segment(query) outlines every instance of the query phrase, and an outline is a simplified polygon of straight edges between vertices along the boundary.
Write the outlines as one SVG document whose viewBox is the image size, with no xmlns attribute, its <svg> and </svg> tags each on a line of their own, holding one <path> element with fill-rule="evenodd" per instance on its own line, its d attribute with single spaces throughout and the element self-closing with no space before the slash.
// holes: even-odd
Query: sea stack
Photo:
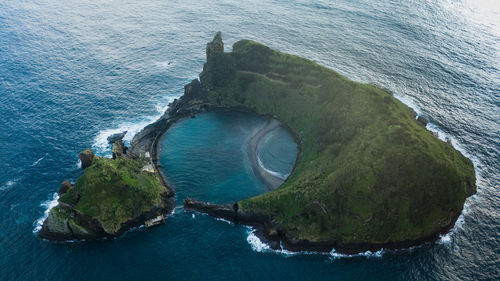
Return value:
<svg viewBox="0 0 500 281">
<path fill-rule="evenodd" d="M 78 155 L 79 159 L 80 157 L 81 164 L 81 168 L 84 169 L 85 169 L 92 165 L 93 160 L 94 158 L 94 154 L 92 149 L 88 149 L 81 151 Z"/>
<path fill-rule="evenodd" d="M 206 50 L 206 54 L 207 60 L 208 62 L 210 58 L 213 54 L 218 53 L 223 53 L 224 51 L 224 44 L 223 44 L 221 32 L 219 31 L 214 37 L 212 41 L 208 43 L 207 42 Z"/>
</svg>

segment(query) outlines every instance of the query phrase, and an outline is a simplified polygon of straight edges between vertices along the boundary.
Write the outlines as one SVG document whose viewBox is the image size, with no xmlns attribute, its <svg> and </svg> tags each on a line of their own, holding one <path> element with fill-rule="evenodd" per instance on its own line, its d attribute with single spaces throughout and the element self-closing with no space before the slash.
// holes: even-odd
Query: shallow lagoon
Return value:
<svg viewBox="0 0 500 281">
<path fill-rule="evenodd" d="M 250 113 L 221 111 L 200 114 L 195 118 L 186 118 L 173 125 L 164 136 L 161 143 L 160 162 L 168 183 L 176 190 L 176 205 L 181 205 L 186 196 L 201 200 L 219 203 L 230 203 L 260 194 L 268 190 L 267 186 L 255 175 L 248 157 L 250 139 L 266 124 L 266 119 Z M 279 175 L 286 175 L 291 172 L 297 153 L 297 146 L 289 132 L 279 127 L 263 136 L 257 144 L 257 154 L 260 164 L 272 173 Z"/>
</svg>

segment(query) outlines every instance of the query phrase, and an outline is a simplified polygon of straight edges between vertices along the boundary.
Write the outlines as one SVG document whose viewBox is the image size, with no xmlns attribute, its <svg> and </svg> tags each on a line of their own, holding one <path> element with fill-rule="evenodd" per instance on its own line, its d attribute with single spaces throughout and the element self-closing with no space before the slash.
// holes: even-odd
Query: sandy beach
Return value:
<svg viewBox="0 0 500 281">
<path fill-rule="evenodd" d="M 267 134 L 276 129 L 280 126 L 280 122 L 274 119 L 268 119 L 264 125 L 252 136 L 249 142 L 247 151 L 250 163 L 251 163 L 252 169 L 256 176 L 262 180 L 268 187 L 271 190 L 275 189 L 281 185 L 285 180 L 272 174 L 267 171 L 259 165 L 257 157 L 257 146 L 261 139 Z"/>
</svg>

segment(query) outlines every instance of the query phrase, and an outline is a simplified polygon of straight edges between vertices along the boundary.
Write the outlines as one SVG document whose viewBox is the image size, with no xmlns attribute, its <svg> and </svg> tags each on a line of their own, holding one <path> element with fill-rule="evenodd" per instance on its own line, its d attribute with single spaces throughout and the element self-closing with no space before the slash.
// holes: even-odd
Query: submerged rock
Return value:
<svg viewBox="0 0 500 281">
<path fill-rule="evenodd" d="M 107 140 L 110 144 L 123 139 L 124 137 L 127 133 L 127 131 L 122 131 L 124 132 L 114 134 L 110 136 L 107 137 Z"/>
<path fill-rule="evenodd" d="M 86 149 L 88 150 L 81 151 L 78 155 L 79 159 L 80 157 L 81 165 L 82 169 L 86 169 L 87 167 L 91 166 L 95 155 L 94 154 L 92 149 Z"/>
</svg>

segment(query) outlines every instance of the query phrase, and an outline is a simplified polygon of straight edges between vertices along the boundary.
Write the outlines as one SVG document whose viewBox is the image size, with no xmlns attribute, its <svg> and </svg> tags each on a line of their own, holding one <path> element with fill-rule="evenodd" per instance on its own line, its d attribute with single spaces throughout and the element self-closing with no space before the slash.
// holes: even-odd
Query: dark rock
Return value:
<svg viewBox="0 0 500 281">
<path fill-rule="evenodd" d="M 212 41 L 212 42 L 207 43 L 206 49 L 206 53 L 207 61 L 208 62 L 210 58 L 213 54 L 218 53 L 224 52 L 224 45 L 222 39 L 221 32 L 219 31 L 214 37 Z"/>
<path fill-rule="evenodd" d="M 418 123 L 424 127 L 429 123 L 427 122 L 429 122 L 427 118 L 421 115 L 419 116 L 418 116 L 416 120 L 417 122 Z"/>
<path fill-rule="evenodd" d="M 66 181 L 63 181 L 60 188 L 58 192 L 59 195 L 61 195 L 65 193 L 71 188 L 73 187 L 71 183 L 69 181 L 65 180 Z"/>
<path fill-rule="evenodd" d="M 127 131 L 125 131 L 123 132 L 114 134 L 110 136 L 108 136 L 107 140 L 109 143 L 113 143 L 117 141 L 122 140 L 127 133 Z"/>
<path fill-rule="evenodd" d="M 87 167 L 91 166 L 92 163 L 94 158 L 94 154 L 91 148 L 86 150 L 82 151 L 78 154 L 79 159 L 80 157 L 81 165 L 82 169 L 86 169 Z"/>
<path fill-rule="evenodd" d="M 214 217 L 223 218 L 232 221 L 237 221 L 237 213 L 233 204 L 214 204 L 206 202 L 198 201 L 189 197 L 184 200 L 184 208 L 187 210 L 191 210 L 209 214 Z"/>
<path fill-rule="evenodd" d="M 124 144 L 122 140 L 117 140 L 119 141 L 114 142 L 112 150 L 112 158 L 115 159 L 118 157 L 120 157 L 126 154 L 127 150 L 127 148 Z"/>
</svg>

